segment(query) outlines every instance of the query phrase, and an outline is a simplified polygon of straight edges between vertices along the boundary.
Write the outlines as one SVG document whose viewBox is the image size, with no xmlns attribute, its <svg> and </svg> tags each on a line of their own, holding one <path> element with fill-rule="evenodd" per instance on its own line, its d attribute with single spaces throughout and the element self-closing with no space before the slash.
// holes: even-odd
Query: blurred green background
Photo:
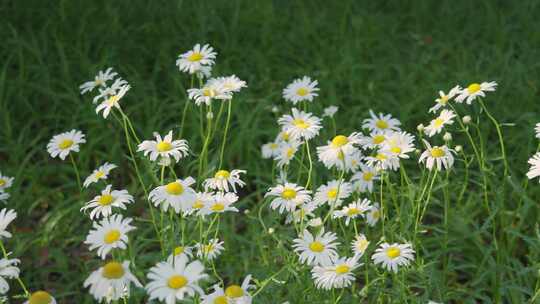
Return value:
<svg viewBox="0 0 540 304">
<path fill-rule="evenodd" d="M 16 177 L 9 205 L 19 213 L 13 239 L 7 241 L 7 248 L 22 260 L 22 277 L 31 288 L 45 288 L 54 292 L 61 304 L 83 302 L 82 280 L 95 265 L 82 242 L 90 225 L 88 218 L 79 212 L 81 201 L 91 200 L 93 193 L 78 195 L 70 163 L 51 159 L 44 148 L 54 134 L 78 128 L 87 135 L 88 142 L 76 157 L 84 177 L 106 159 L 122 166 L 113 175 L 113 183 L 141 197 L 130 165 L 126 159 L 122 129 L 111 119 L 106 121 L 95 113 L 89 96 L 80 97 L 78 85 L 93 78 L 97 71 L 112 65 L 133 87 L 121 104 L 142 138 L 150 138 L 153 131 L 162 133 L 178 127 L 190 77 L 180 73 L 175 65 L 176 57 L 197 43 L 210 43 L 218 52 L 214 75 L 235 74 L 249 83 L 236 102 L 226 157 L 231 167 L 248 169 L 252 196 L 242 202 L 242 208 L 251 208 L 268 185 L 271 162 L 261 161 L 259 151 L 261 144 L 273 138 L 278 130 L 270 107 L 286 108 L 280 92 L 295 77 L 309 75 L 319 81 L 321 90 L 313 108 L 318 114 L 324 106 L 338 104 L 338 129 L 346 133 L 359 128 L 369 109 L 391 113 L 402 121 L 406 129 L 413 131 L 418 123 L 430 121 L 427 112 L 440 89 L 446 91 L 455 85 L 492 80 L 499 82 L 499 89 L 487 99 L 491 112 L 504 123 L 513 123 L 504 127 L 512 170 L 518 181 L 526 169 L 526 160 L 538 145 L 533 136 L 533 124 L 540 120 L 538 101 L 540 42 L 539 1 L 227 1 L 7 1 L 0 2 L 0 172 Z M 462 272 L 467 274 L 444 286 L 439 286 L 440 271 L 432 270 L 421 279 L 433 282 L 433 289 L 417 289 L 420 299 L 435 298 L 442 287 L 454 302 L 490 302 L 494 292 L 490 277 L 501 276 L 504 303 L 524 303 L 535 293 L 539 253 L 536 200 L 539 193 L 537 189 L 528 191 L 524 210 L 506 210 L 531 219 L 502 231 L 501 238 L 517 237 L 517 246 L 505 252 L 503 266 L 495 267 L 488 258 L 494 252 L 491 243 L 476 235 L 475 204 L 457 206 L 452 219 L 456 224 L 454 250 L 464 254 Z M 301 286 L 271 286 L 263 293 L 257 303 L 275 303 L 271 297 L 302 303 Z M 261 228 L 255 227 L 236 237 L 251 257 L 259 249 L 249 244 Z M 192 145 L 198 146 L 198 112 L 194 112 L 184 133 Z M 496 133 L 488 127 L 487 146 L 497 150 Z M 249 258 L 244 258 L 244 272 L 258 272 L 263 278 L 265 269 L 254 270 L 247 268 Z M 238 267 L 222 266 L 223 272 L 234 273 Z M 235 261 L 232 250 L 223 261 Z M 256 225 L 254 221 L 244 220 L 246 225 Z M 12 280 L 12 289 L 19 290 Z"/>
</svg>

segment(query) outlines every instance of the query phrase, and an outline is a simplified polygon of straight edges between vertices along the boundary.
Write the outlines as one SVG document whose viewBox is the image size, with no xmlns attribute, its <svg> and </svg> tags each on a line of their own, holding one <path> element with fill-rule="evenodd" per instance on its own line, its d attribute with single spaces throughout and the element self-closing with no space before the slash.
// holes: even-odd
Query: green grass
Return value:
<svg viewBox="0 0 540 304">
<path fill-rule="evenodd" d="M 344 1 L 77 1 L 4 1 L 0 6 L 0 59 L 0 171 L 16 178 L 9 204 L 19 215 L 13 227 L 14 237 L 5 244 L 21 262 L 22 278 L 31 289 L 50 289 L 61 303 L 93 303 L 81 283 L 98 262 L 82 243 L 91 223 L 80 211 L 81 204 L 94 196 L 91 190 L 79 195 L 70 163 L 51 159 L 44 148 L 52 135 L 75 128 L 82 129 L 89 141 L 75 157 L 84 177 L 102 161 L 112 161 L 122 168 L 113 172 L 112 182 L 118 187 L 126 188 L 138 198 L 128 214 L 147 217 L 147 206 L 127 156 L 122 129 L 111 119 L 106 121 L 96 115 L 88 96 L 80 97 L 77 85 L 89 79 L 99 70 L 112 65 L 133 86 L 122 105 L 142 138 L 150 138 L 153 131 L 162 133 L 179 127 L 188 77 L 178 72 L 174 64 L 177 55 L 199 42 L 212 44 L 219 53 L 214 72 L 218 75 L 235 74 L 250 84 L 235 100 L 231 132 L 225 155 L 228 167 L 247 169 L 249 184 L 238 206 L 253 211 L 250 216 L 234 215 L 226 217 L 221 234 L 232 247 L 219 261 L 218 270 L 227 281 L 238 281 L 249 272 L 261 281 L 284 265 L 279 242 L 289 244 L 295 233 L 281 225 L 277 215 L 264 209 L 265 224 L 277 228 L 275 238 L 265 233 L 254 214 L 271 182 L 271 162 L 261 160 L 259 146 L 274 137 L 277 129 L 271 107 L 277 104 L 283 112 L 287 107 L 281 97 L 281 89 L 295 77 L 306 75 L 319 79 L 321 92 L 311 109 L 318 114 L 325 105 L 338 104 L 338 131 L 345 134 L 359 129 L 369 109 L 393 113 L 411 133 L 418 123 L 428 122 L 427 110 L 439 90 L 476 81 L 495 80 L 501 85 L 486 101 L 491 112 L 502 122 L 512 177 L 504 181 L 495 129 L 481 113 L 482 134 L 489 157 L 489 198 L 497 215 L 491 219 L 482 206 L 481 176 L 473 172 L 463 200 L 456 201 L 456 192 L 446 193 L 443 181 L 436 185 L 424 227 L 416 265 L 396 278 L 388 277 L 365 295 L 346 293 L 342 302 L 424 303 L 431 299 L 447 303 L 525 303 L 532 299 L 538 285 L 540 245 L 537 220 L 540 192 L 536 180 L 528 188 L 523 178 L 527 159 L 537 147 L 532 127 L 539 119 L 538 100 L 540 44 L 539 1 L 418 1 L 414 2 Z M 271 283 L 256 297 L 255 303 L 322 303 L 333 295 L 314 290 L 308 270 L 292 268 L 277 278 L 286 284 Z M 149 225 L 142 223 L 134 249 L 146 251 L 136 258 L 141 269 L 147 269 L 159 259 L 159 251 L 151 239 L 154 233 Z M 201 147 L 197 112 L 191 112 L 184 134 L 193 147 Z M 448 248 L 443 249 L 442 207 L 446 199 L 450 203 Z M 192 157 L 179 168 L 179 174 L 195 174 L 196 158 Z M 398 235 L 410 235 L 406 219 L 388 228 Z M 462 183 L 464 170 L 461 165 L 450 175 L 451 182 Z M 471 153 L 464 135 L 453 135 Z M 362 288 L 363 265 L 359 273 L 357 291 Z M 21 292 L 15 281 L 9 281 L 15 295 Z M 210 152 L 216 157 L 219 145 L 217 140 Z M 450 262 L 446 271 L 441 266 L 445 258 Z M 406 168 L 417 169 L 414 159 Z M 316 175 L 317 185 L 327 178 Z"/>
</svg>

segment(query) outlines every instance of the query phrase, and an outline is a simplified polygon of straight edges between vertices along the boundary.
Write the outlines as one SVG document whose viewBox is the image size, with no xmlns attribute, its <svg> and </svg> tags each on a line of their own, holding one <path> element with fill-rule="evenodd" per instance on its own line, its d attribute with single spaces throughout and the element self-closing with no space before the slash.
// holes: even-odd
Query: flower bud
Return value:
<svg viewBox="0 0 540 304">
<path fill-rule="evenodd" d="M 425 128 L 423 124 L 419 124 L 417 127 L 418 132 L 423 132 L 423 131 Z"/>
<path fill-rule="evenodd" d="M 451 133 L 447 132 L 443 135 L 443 140 L 446 142 L 448 142 L 452 140 L 452 136 Z"/>
<path fill-rule="evenodd" d="M 464 124 L 466 124 L 470 123 L 472 119 L 471 116 L 467 115 L 463 117 L 462 120 Z"/>
<path fill-rule="evenodd" d="M 460 145 L 456 145 L 458 146 L 455 146 L 455 151 L 457 152 L 461 152 L 463 149 L 464 148 Z"/>
</svg>

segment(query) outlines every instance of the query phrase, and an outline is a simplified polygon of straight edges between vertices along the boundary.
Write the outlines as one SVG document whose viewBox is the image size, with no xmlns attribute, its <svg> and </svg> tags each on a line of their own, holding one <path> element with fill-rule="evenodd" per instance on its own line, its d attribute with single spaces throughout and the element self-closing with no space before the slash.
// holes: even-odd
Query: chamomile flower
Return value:
<svg viewBox="0 0 540 304">
<path fill-rule="evenodd" d="M 173 140 L 173 134 L 171 129 L 163 139 L 161 135 L 156 132 L 153 134 L 156 140 L 146 140 L 139 144 L 138 148 L 138 152 L 142 151 L 146 157 L 148 155 L 151 161 L 156 161 L 159 156 L 162 159 L 170 159 L 171 157 L 178 161 L 182 158 L 188 155 L 189 149 L 187 141 L 182 139 L 177 140 Z"/>
<path fill-rule="evenodd" d="M 8 225 L 17 217 L 17 213 L 13 210 L 9 210 L 5 208 L 1 210 L 0 211 L 0 239 L 5 238 L 11 238 L 12 234 L 6 230 Z"/>
<path fill-rule="evenodd" d="M 261 149 L 262 157 L 266 159 L 272 158 L 276 158 L 279 154 L 280 150 L 280 144 L 279 144 L 275 142 L 272 142 L 262 145 Z"/>
<path fill-rule="evenodd" d="M 424 140 L 424 142 L 427 148 L 421 155 L 419 159 L 419 163 L 425 163 L 426 167 L 431 171 L 435 165 L 435 169 L 439 171 L 443 169 L 447 170 L 453 166 L 454 160 L 454 156 L 452 155 L 456 152 L 454 150 L 449 148 L 445 145 L 441 146 L 431 146 L 428 142 Z"/>
<path fill-rule="evenodd" d="M 20 270 L 16 265 L 20 263 L 20 260 L 16 259 L 12 259 L 2 258 L 0 261 L 0 294 L 6 294 L 9 290 L 9 285 L 5 279 L 15 279 L 19 277 Z"/>
<path fill-rule="evenodd" d="M 229 304 L 229 300 L 227 296 L 225 294 L 225 290 L 218 284 L 216 284 L 212 286 L 212 287 L 214 291 L 212 293 L 205 295 L 202 296 L 202 300 L 201 304 Z"/>
<path fill-rule="evenodd" d="M 407 153 L 413 152 L 415 150 L 414 143 L 414 136 L 406 132 L 400 131 L 398 132 L 392 132 L 387 138 L 383 144 L 381 150 L 393 156 L 405 159 L 408 159 L 409 157 Z"/>
<path fill-rule="evenodd" d="M 227 287 L 224 291 L 225 297 L 229 301 L 225 303 L 238 304 L 252 304 L 252 297 L 250 294 L 249 289 L 252 289 L 254 286 L 250 284 L 251 279 L 251 275 L 247 275 L 244 279 L 241 285 L 232 284 Z"/>
<path fill-rule="evenodd" d="M 86 142 L 85 136 L 81 131 L 73 129 L 73 130 L 53 136 L 47 146 L 47 151 L 53 158 L 58 157 L 63 160 L 72 152 L 79 152 L 79 145 Z"/>
<path fill-rule="evenodd" d="M 312 275 L 315 282 L 315 286 L 320 289 L 327 290 L 338 288 L 344 288 L 350 286 L 355 279 L 353 271 L 363 264 L 359 264 L 356 257 L 351 258 L 338 258 L 331 263 L 319 266 L 315 266 L 312 270 Z"/>
<path fill-rule="evenodd" d="M 1 171 L 0 174 L 0 192 L 3 191 L 4 191 L 8 188 L 11 187 L 14 179 L 13 177 L 10 177 L 2 175 Z"/>
<path fill-rule="evenodd" d="M 232 189 L 232 192 L 236 192 L 236 186 L 242 187 L 246 184 L 240 178 L 240 174 L 245 174 L 247 171 L 235 169 L 231 171 L 224 170 L 220 170 L 216 172 L 213 178 L 209 178 L 205 180 L 203 184 L 205 189 L 209 189 L 221 191 L 228 192 Z"/>
<path fill-rule="evenodd" d="M 294 106 L 297 102 L 306 101 L 313 102 L 314 97 L 318 96 L 317 90 L 319 91 L 317 79 L 312 81 L 310 77 L 305 76 L 300 79 L 296 79 L 283 90 L 283 98 L 287 101 L 291 102 Z"/>
<path fill-rule="evenodd" d="M 176 259 L 178 259 L 182 257 L 184 257 L 188 259 L 192 258 L 193 254 L 193 247 L 180 245 L 176 247 L 175 247 L 172 252 L 168 257 L 167 259 L 167 263 L 172 264 L 174 264 Z"/>
<path fill-rule="evenodd" d="M 340 210 L 334 211 L 333 218 L 345 218 L 345 223 L 347 227 L 351 219 L 355 219 L 358 217 L 364 217 L 366 213 L 371 209 L 371 201 L 367 199 L 359 200 L 352 203 Z"/>
<path fill-rule="evenodd" d="M 327 203 L 330 205 L 335 205 L 340 206 L 343 200 L 349 197 L 352 191 L 352 187 L 350 183 L 344 181 L 334 180 L 329 182 L 326 185 L 322 185 L 318 188 L 313 200 L 316 204 L 321 205 Z"/>
<path fill-rule="evenodd" d="M 212 203 L 214 199 L 214 194 L 209 192 L 197 192 L 196 195 L 196 199 L 191 206 L 191 208 L 184 210 L 184 215 L 189 215 L 196 212 L 199 216 L 204 214 L 205 207 Z"/>
<path fill-rule="evenodd" d="M 393 131 L 382 131 L 376 130 L 371 132 L 369 136 L 364 136 L 360 138 L 360 146 L 364 149 L 371 149 L 380 148 L 384 143 L 389 135 L 393 133 Z"/>
<path fill-rule="evenodd" d="M 280 145 L 279 149 L 278 154 L 275 158 L 277 162 L 277 166 L 281 168 L 289 164 L 296 154 L 300 145 L 300 143 L 296 141 L 293 140 L 289 142 L 284 142 Z"/>
<path fill-rule="evenodd" d="M 408 266 L 414 258 L 415 251 L 413 250 L 411 245 L 407 243 L 403 244 L 393 243 L 394 244 L 382 243 L 372 256 L 372 259 L 375 264 L 380 264 L 384 268 L 395 273 L 397 273 L 399 267 Z"/>
<path fill-rule="evenodd" d="M 300 263 L 305 263 L 308 265 L 324 265 L 331 264 L 338 256 L 336 249 L 338 243 L 336 242 L 337 238 L 336 234 L 332 232 L 325 232 L 323 227 L 318 234 L 314 237 L 308 230 L 304 230 L 302 234 L 299 238 L 293 240 L 293 246 L 294 250 L 299 256 Z"/>
<path fill-rule="evenodd" d="M 130 85 L 125 85 L 120 87 L 117 91 L 111 95 L 105 100 L 100 103 L 96 108 L 96 114 L 100 114 L 98 113 L 103 110 L 102 114 L 105 119 L 107 118 L 113 108 L 115 108 L 120 109 L 120 105 L 119 102 L 131 88 Z"/>
<path fill-rule="evenodd" d="M 51 296 L 48 292 L 40 290 L 32 293 L 27 301 L 22 304 L 55 304 L 57 303 L 54 297 Z"/>
<path fill-rule="evenodd" d="M 195 245 L 196 250 L 197 248 L 197 254 L 196 252 L 197 257 L 209 260 L 212 260 L 218 257 L 224 249 L 223 245 L 224 243 L 223 241 L 219 241 L 219 239 L 213 239 L 209 240 L 208 244 L 203 244 L 199 243 Z"/>
<path fill-rule="evenodd" d="M 204 215 L 216 213 L 223 213 L 229 211 L 238 212 L 238 209 L 232 205 L 238 200 L 238 196 L 233 193 L 229 193 L 217 192 L 213 197 L 212 201 L 205 205 L 204 209 L 201 210 L 201 214 Z"/>
<path fill-rule="evenodd" d="M 123 250 L 127 248 L 128 237 L 127 233 L 135 229 L 135 227 L 130 225 L 132 218 L 124 218 L 119 213 L 110 217 L 104 218 L 100 223 L 94 222 L 93 225 L 93 230 L 90 231 L 84 243 L 89 245 L 89 250 L 97 249 L 97 254 L 103 259 L 105 259 L 108 253 L 117 248 Z"/>
<path fill-rule="evenodd" d="M 11 194 L 1 191 L 0 192 L 0 202 L 5 202 L 9 199 L 10 195 Z"/>
<path fill-rule="evenodd" d="M 377 170 L 395 170 L 399 169 L 400 165 L 400 158 L 396 155 L 389 152 L 381 149 L 381 150 L 377 152 L 374 156 L 369 156 L 365 158 L 366 164 L 371 167 L 375 168 Z"/>
<path fill-rule="evenodd" d="M 298 205 L 298 207 L 293 212 L 288 214 L 286 220 L 286 224 L 292 223 L 293 221 L 296 223 L 302 222 L 306 223 L 310 220 L 309 219 L 315 216 L 314 211 L 318 206 L 316 203 L 312 202 L 307 202 L 309 203 Z"/>
<path fill-rule="evenodd" d="M 454 100 L 459 103 L 465 102 L 470 105 L 478 96 L 485 97 L 485 92 L 496 91 L 497 83 L 493 81 L 491 82 L 482 82 L 481 84 L 477 83 L 471 83 L 468 87 L 461 90 L 458 94 L 460 94 Z"/>
<path fill-rule="evenodd" d="M 367 129 L 371 131 L 399 131 L 400 129 L 399 127 L 401 124 L 399 120 L 395 118 L 393 118 L 391 114 L 387 114 L 379 113 L 377 116 L 371 109 L 369 112 L 371 118 L 365 119 L 363 122 L 362 128 Z"/>
<path fill-rule="evenodd" d="M 374 203 L 369 211 L 366 216 L 366 220 L 369 226 L 375 226 L 381 217 L 380 207 L 379 203 Z"/>
<path fill-rule="evenodd" d="M 429 113 L 434 113 L 440 109 L 441 108 L 446 107 L 446 106 L 450 100 L 451 100 L 462 90 L 460 86 L 455 86 L 450 90 L 448 94 L 446 94 L 442 91 L 439 91 L 439 98 L 435 99 L 435 105 L 429 109 Z"/>
<path fill-rule="evenodd" d="M 190 187 L 196 182 L 191 176 L 184 179 L 178 179 L 165 185 L 159 186 L 152 190 L 149 195 L 149 198 L 157 208 L 159 205 L 163 211 L 167 211 L 169 207 L 173 208 L 176 213 L 180 213 L 182 211 L 186 212 L 192 209 L 193 204 L 196 202 L 197 198 L 196 192 Z"/>
<path fill-rule="evenodd" d="M 103 102 L 108 100 L 111 96 L 117 95 L 118 92 L 124 87 L 128 85 L 127 81 L 119 77 L 119 78 L 115 79 L 112 85 L 97 89 L 99 90 L 99 94 L 98 94 L 93 98 L 92 103 L 95 104 L 99 102 Z"/>
<path fill-rule="evenodd" d="M 368 166 L 361 163 L 360 167 L 360 171 L 355 173 L 351 178 L 352 187 L 354 191 L 361 192 L 373 192 L 373 185 L 375 180 L 379 180 L 378 171 L 373 167 Z"/>
<path fill-rule="evenodd" d="M 299 140 L 303 139 L 307 140 L 311 139 L 319 134 L 319 130 L 322 128 L 321 123 L 321 119 L 309 113 L 301 111 L 295 108 L 292 108 L 292 115 L 287 114 L 278 119 L 278 123 L 282 126 L 283 131 L 289 133 L 292 139 Z"/>
<path fill-rule="evenodd" d="M 322 116 L 325 117 L 333 117 L 338 110 L 339 108 L 336 106 L 330 106 L 325 108 Z"/>
<path fill-rule="evenodd" d="M 130 288 L 132 283 L 137 287 L 142 287 L 142 285 L 132 273 L 129 268 L 130 261 L 125 261 L 121 263 L 116 261 L 109 261 L 93 272 L 91 274 L 85 281 L 83 285 L 85 288 L 89 287 L 90 294 L 98 301 L 106 300 L 108 304 L 111 301 L 118 300 L 129 294 Z"/>
<path fill-rule="evenodd" d="M 355 241 L 354 239 L 351 244 L 352 251 L 353 251 L 355 256 L 359 258 L 360 257 L 364 254 L 370 243 L 364 234 L 360 234 L 355 237 Z"/>
<path fill-rule="evenodd" d="M 180 55 L 176 62 L 176 64 L 180 71 L 187 72 L 191 74 L 198 72 L 203 66 L 209 66 L 213 65 L 217 54 L 212 47 L 208 44 L 201 46 L 200 44 L 196 44 L 193 49 L 186 52 Z"/>
<path fill-rule="evenodd" d="M 222 87 L 220 83 L 214 82 L 210 80 L 201 88 L 194 88 L 188 89 L 188 95 L 189 99 L 193 100 L 198 107 L 203 103 L 209 106 L 213 99 L 214 100 L 228 100 L 232 98 L 232 94 L 233 92 Z"/>
<path fill-rule="evenodd" d="M 536 177 L 540 176 L 540 152 L 538 152 L 532 156 L 528 161 L 528 163 L 530 166 L 529 170 L 526 175 L 530 179 L 536 178 Z"/>
<path fill-rule="evenodd" d="M 279 144 L 283 143 L 284 142 L 289 142 L 293 141 L 293 140 L 291 136 L 290 132 L 289 132 L 282 130 L 281 130 L 276 137 L 275 142 Z"/>
<path fill-rule="evenodd" d="M 305 190 L 304 187 L 298 185 L 293 183 L 286 183 L 283 185 L 278 185 L 275 187 L 269 189 L 265 196 L 266 197 L 274 197 L 270 204 L 270 208 L 274 210 L 278 209 L 279 213 L 288 212 L 293 212 L 298 205 L 304 204 L 310 201 L 311 199 L 309 190 Z"/>
<path fill-rule="evenodd" d="M 218 86 L 220 87 L 222 92 L 227 93 L 233 93 L 240 92 L 241 89 L 247 87 L 247 86 L 246 82 L 240 79 L 235 75 L 230 75 L 232 76 L 223 77 L 219 77 L 211 79 L 209 81 L 210 86 Z"/>
<path fill-rule="evenodd" d="M 95 76 L 94 80 L 85 82 L 79 86 L 80 92 L 82 94 L 93 91 L 96 87 L 104 87 L 106 86 L 106 82 L 113 79 L 118 74 L 110 67 L 103 71 L 99 71 L 97 75 Z"/>
<path fill-rule="evenodd" d="M 361 135 L 355 132 L 349 136 L 339 135 L 335 136 L 332 140 L 327 142 L 327 145 L 323 146 L 317 147 L 317 153 L 320 161 L 324 163 L 327 168 L 331 168 L 340 164 L 343 168 L 343 163 L 346 156 L 353 154 L 357 150 L 354 145 L 359 144 L 361 139 Z"/>
<path fill-rule="evenodd" d="M 151 268 L 147 276 L 150 281 L 145 287 L 149 295 L 149 300 L 157 299 L 163 301 L 167 304 L 175 304 L 179 300 L 183 300 L 188 297 L 193 297 L 197 293 L 204 296 L 204 292 L 199 285 L 199 281 L 208 277 L 204 272 L 204 267 L 200 261 L 196 260 L 189 263 L 187 256 L 182 256 L 174 260 L 174 263 L 160 262 Z"/>
<path fill-rule="evenodd" d="M 90 184 L 98 182 L 100 180 L 106 180 L 108 177 L 108 175 L 112 169 L 117 168 L 117 166 L 113 164 L 106 162 L 106 163 L 102 165 L 98 168 L 93 171 L 85 180 L 83 184 L 85 188 L 89 186 Z"/>
<path fill-rule="evenodd" d="M 446 110 L 442 110 L 439 116 L 431 121 L 429 125 L 424 129 L 425 133 L 426 134 L 430 137 L 441 132 L 445 125 L 450 125 L 454 123 L 453 118 L 456 117 L 456 116 L 453 111 L 444 109 Z"/>
<path fill-rule="evenodd" d="M 344 160 L 345 161 L 336 163 L 336 168 L 341 171 L 341 170 L 345 170 L 345 172 L 356 172 L 361 165 L 364 158 L 364 157 L 361 151 L 357 149 L 356 149 L 349 155 L 345 154 L 344 159 Z"/>
<path fill-rule="evenodd" d="M 112 213 L 112 208 L 114 207 L 126 210 L 126 204 L 133 203 L 134 199 L 128 192 L 127 190 L 111 190 L 112 186 L 108 184 L 105 189 L 101 191 L 101 195 L 96 196 L 83 207 L 79 210 L 84 211 L 88 209 L 92 209 L 90 213 L 90 218 L 92 219 L 102 217 L 109 217 Z"/>
</svg>

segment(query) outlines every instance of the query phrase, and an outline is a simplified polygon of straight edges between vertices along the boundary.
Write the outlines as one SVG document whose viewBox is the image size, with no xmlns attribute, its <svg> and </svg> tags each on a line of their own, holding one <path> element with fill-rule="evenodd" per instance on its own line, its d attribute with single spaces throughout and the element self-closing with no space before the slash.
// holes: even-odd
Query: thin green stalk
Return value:
<svg viewBox="0 0 540 304">
<path fill-rule="evenodd" d="M 232 107 L 232 99 L 228 101 L 228 104 L 227 117 L 224 131 L 222 144 L 221 146 L 219 164 L 218 169 L 222 169 L 224 150 L 225 150 L 225 146 L 227 139 L 228 131 L 231 117 Z"/>
<path fill-rule="evenodd" d="M 80 192 L 81 191 L 82 191 L 80 175 L 75 161 L 72 154 L 70 152 L 69 156 L 76 175 L 77 184 Z"/>
<path fill-rule="evenodd" d="M 486 114 L 491 121 L 495 127 L 497 132 L 502 156 L 504 165 L 504 176 L 506 177 L 508 174 L 508 168 L 509 168 L 507 159 L 506 154 L 502 131 L 498 122 L 491 114 L 488 110 L 484 103 L 482 99 L 479 98 L 480 103 Z"/>
<path fill-rule="evenodd" d="M 18 283 L 23 290 L 26 298 L 30 298 L 30 294 L 24 283 L 20 278 L 18 275 L 16 279 L 18 282 Z M 8 253 L 7 252 L 2 241 L 0 239 L 0 247 L 2 251 L 2 253 L 5 259 L 9 259 Z"/>
<path fill-rule="evenodd" d="M 309 164 L 308 178 L 305 187 L 305 189 L 309 189 L 311 178 L 313 166 L 312 158 L 311 157 L 309 143 L 307 139 L 305 142 L 305 147 L 307 151 L 308 158 Z M 339 187 L 338 190 L 339 192 Z M 344 173 L 344 170 L 343 171 Z"/>
</svg>

